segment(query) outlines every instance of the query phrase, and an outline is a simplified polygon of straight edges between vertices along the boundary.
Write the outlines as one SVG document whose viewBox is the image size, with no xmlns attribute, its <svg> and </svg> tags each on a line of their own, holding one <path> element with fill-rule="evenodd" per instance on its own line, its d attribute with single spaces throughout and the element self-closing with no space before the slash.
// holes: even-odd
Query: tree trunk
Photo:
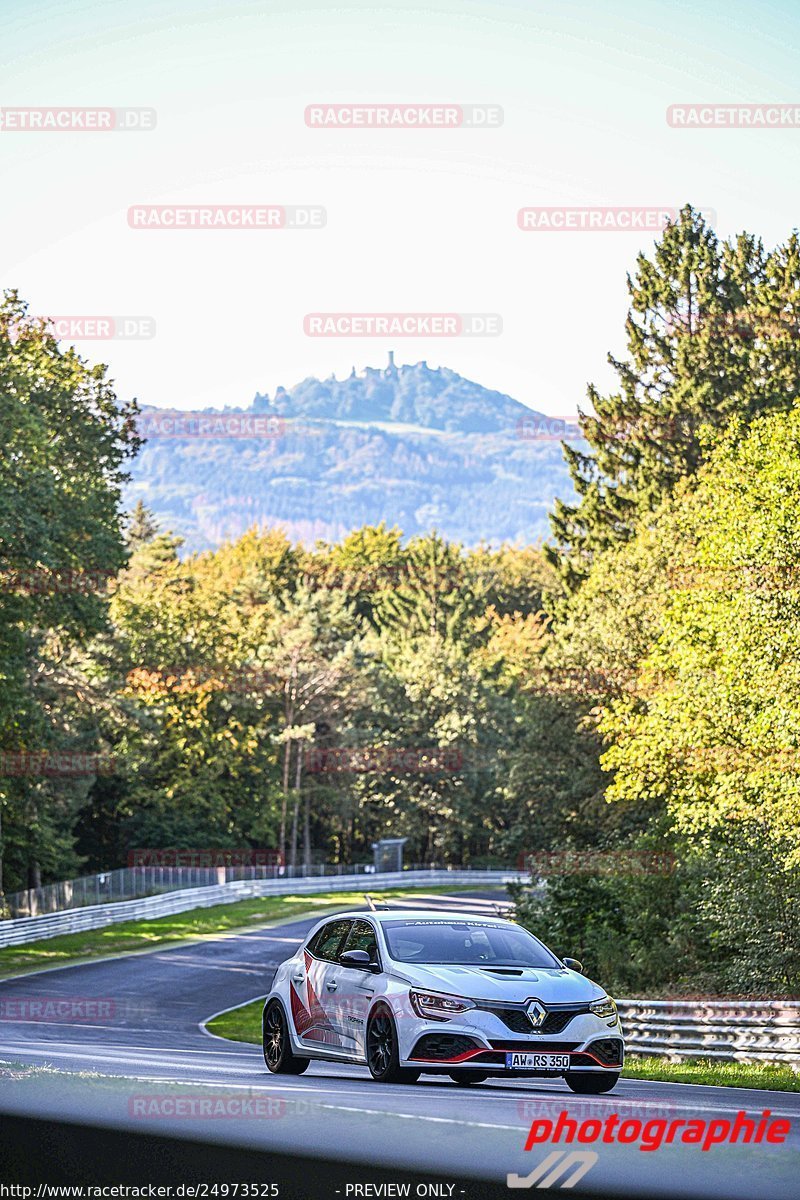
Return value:
<svg viewBox="0 0 800 1200">
<path fill-rule="evenodd" d="M 308 789 L 306 789 L 304 800 L 304 867 L 306 874 L 310 874 L 311 856 L 310 825 L 310 801 Z"/>
<path fill-rule="evenodd" d="M 303 743 L 298 741 L 296 764 L 295 789 L 295 795 L 292 824 L 291 864 L 292 868 L 296 868 L 297 860 L 298 832 L 298 823 L 301 794 L 300 790 L 303 752 Z"/>
<path fill-rule="evenodd" d="M 293 872 L 296 867 L 297 863 L 298 818 L 299 802 L 299 793 L 295 794 L 292 822 L 290 858 L 290 865 Z"/>
<path fill-rule="evenodd" d="M 285 863 L 286 841 L 286 826 L 290 763 L 291 743 L 288 739 L 284 746 L 283 774 L 282 785 L 283 789 L 278 851 L 282 862 Z"/>
</svg>

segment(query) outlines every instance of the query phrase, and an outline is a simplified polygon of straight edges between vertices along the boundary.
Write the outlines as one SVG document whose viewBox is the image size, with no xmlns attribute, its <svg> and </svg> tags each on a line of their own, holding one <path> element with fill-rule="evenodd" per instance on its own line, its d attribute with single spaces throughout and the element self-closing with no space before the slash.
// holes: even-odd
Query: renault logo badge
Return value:
<svg viewBox="0 0 800 1200">
<path fill-rule="evenodd" d="M 532 1000 L 526 1010 L 527 1015 L 533 1028 L 538 1029 L 542 1024 L 548 1012 L 539 1000 Z"/>
</svg>

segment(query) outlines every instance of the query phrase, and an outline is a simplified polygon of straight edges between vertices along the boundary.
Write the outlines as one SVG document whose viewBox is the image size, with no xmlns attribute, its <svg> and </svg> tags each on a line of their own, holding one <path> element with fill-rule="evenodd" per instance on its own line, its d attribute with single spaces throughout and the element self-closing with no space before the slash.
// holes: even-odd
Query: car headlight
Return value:
<svg viewBox="0 0 800 1200">
<path fill-rule="evenodd" d="M 589 1008 L 592 1013 L 602 1019 L 607 1019 L 616 1018 L 617 1014 L 617 1007 L 614 1000 L 610 996 L 606 996 L 589 1004 Z"/>
<path fill-rule="evenodd" d="M 447 1020 L 466 1011 L 475 1007 L 473 1001 L 461 997 L 424 992 L 412 990 L 410 994 L 410 1001 L 413 1009 L 418 1016 L 429 1019 L 442 1020 Z"/>
</svg>

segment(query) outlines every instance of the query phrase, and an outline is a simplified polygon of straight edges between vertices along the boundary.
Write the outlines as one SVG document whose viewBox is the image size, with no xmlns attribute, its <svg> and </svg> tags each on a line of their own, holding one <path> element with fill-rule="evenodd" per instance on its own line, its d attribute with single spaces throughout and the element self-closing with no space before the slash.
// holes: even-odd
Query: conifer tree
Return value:
<svg viewBox="0 0 800 1200">
<path fill-rule="evenodd" d="M 580 424 L 589 449 L 563 446 L 578 498 L 574 505 L 557 499 L 551 519 L 556 545 L 547 549 L 549 561 L 557 566 L 569 591 L 580 585 L 598 551 L 632 536 L 638 521 L 650 514 L 684 477 L 693 475 L 707 458 L 716 435 L 738 416 L 745 426 L 761 411 L 790 408 L 800 389 L 800 247 L 797 234 L 768 254 L 760 240 L 746 233 L 721 244 L 701 213 L 687 205 L 665 230 L 651 258 L 639 254 L 635 274 L 628 277 L 630 307 L 626 322 L 627 358 L 608 357 L 620 384 L 613 394 L 602 395 L 590 384 L 587 395 L 594 413 L 581 413 Z"/>
</svg>

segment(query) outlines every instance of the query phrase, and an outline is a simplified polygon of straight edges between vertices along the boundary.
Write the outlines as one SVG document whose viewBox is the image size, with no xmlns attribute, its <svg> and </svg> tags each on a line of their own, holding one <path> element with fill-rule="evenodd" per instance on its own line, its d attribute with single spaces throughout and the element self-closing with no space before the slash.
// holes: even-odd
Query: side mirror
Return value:
<svg viewBox="0 0 800 1200">
<path fill-rule="evenodd" d="M 339 962 L 342 967 L 373 971 L 373 973 L 379 970 L 378 964 L 372 960 L 368 952 L 361 950 L 350 950 L 341 954 Z"/>
<path fill-rule="evenodd" d="M 580 961 L 576 959 L 568 957 L 565 957 L 562 961 L 567 968 L 578 973 L 583 973 L 583 967 Z"/>
</svg>

